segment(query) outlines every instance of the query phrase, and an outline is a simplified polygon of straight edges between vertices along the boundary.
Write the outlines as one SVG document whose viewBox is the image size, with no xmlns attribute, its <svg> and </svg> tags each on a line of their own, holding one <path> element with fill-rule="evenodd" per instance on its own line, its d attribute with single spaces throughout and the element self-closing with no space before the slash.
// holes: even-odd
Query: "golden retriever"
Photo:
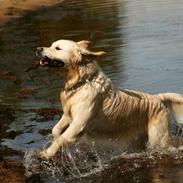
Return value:
<svg viewBox="0 0 183 183">
<path fill-rule="evenodd" d="M 55 42 L 49 47 L 37 47 L 37 54 L 41 56 L 40 65 L 44 67 L 49 67 L 58 71 L 65 77 L 65 82 L 63 90 L 61 92 L 61 101 L 64 113 L 59 122 L 53 127 L 52 134 L 54 138 L 52 143 L 47 149 L 40 152 L 40 157 L 48 159 L 54 156 L 62 146 L 76 142 L 81 136 L 85 135 L 89 137 L 97 137 L 100 139 L 107 137 L 113 140 L 130 142 L 132 136 L 136 138 L 142 134 L 147 134 L 148 138 L 148 143 L 150 147 L 158 147 L 165 148 L 170 145 L 170 122 L 173 120 L 183 124 L 183 98 L 181 95 L 174 93 L 168 93 L 155 95 L 151 95 L 146 93 L 129 90 L 117 89 L 112 85 L 111 81 L 102 71 L 99 67 L 95 59 L 105 54 L 103 51 L 95 52 L 89 50 L 88 47 L 90 42 L 85 40 L 77 42 L 69 40 L 60 40 Z"/>
</svg>

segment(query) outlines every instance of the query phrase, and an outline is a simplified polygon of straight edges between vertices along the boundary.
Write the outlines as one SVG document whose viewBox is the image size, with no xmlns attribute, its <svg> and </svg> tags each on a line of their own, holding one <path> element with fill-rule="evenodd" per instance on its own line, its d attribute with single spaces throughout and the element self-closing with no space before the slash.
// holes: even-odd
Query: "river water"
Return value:
<svg viewBox="0 0 183 183">
<path fill-rule="evenodd" d="M 15 111 L 15 118 L 9 125 L 9 131 L 14 131 L 18 133 L 13 139 L 8 137 L 4 138 L 2 143 L 12 149 L 23 151 L 29 148 L 41 148 L 47 139 L 47 136 L 40 132 L 51 129 L 60 116 L 55 114 L 53 118 L 43 118 L 37 111 L 41 109 L 60 109 L 59 96 L 59 91 L 63 84 L 63 80 L 53 73 L 48 70 L 38 70 L 27 73 L 23 72 L 31 66 L 35 59 L 35 51 L 37 46 L 48 46 L 54 41 L 60 39 L 69 39 L 79 41 L 87 38 L 93 42 L 93 50 L 102 50 L 107 52 L 106 56 L 98 60 L 99 64 L 104 71 L 112 80 L 115 85 L 119 87 L 145 91 L 150 93 L 165 92 L 165 91 L 183 93 L 183 85 L 182 81 L 183 75 L 183 0 L 163 0 L 159 1 L 155 0 L 148 1 L 144 0 L 87 0 L 83 1 L 79 0 L 70 0 L 47 7 L 45 6 L 35 10 L 24 10 L 21 16 L 11 19 L 0 26 L 0 97 L 0 104 L 7 106 Z M 168 166 L 161 169 L 143 169 L 143 171 L 133 172 L 139 179 L 128 176 L 128 180 L 122 176 L 117 178 L 114 174 L 114 179 L 110 179 L 111 182 L 133 182 L 172 183 L 182 183 L 183 177 L 182 166 Z M 10 17 L 15 11 L 14 11 L 8 14 Z"/>
</svg>

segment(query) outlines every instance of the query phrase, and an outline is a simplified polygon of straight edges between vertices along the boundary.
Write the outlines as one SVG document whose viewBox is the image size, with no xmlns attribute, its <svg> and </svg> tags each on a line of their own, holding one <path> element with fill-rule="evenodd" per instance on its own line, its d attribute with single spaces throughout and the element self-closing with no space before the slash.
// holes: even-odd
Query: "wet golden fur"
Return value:
<svg viewBox="0 0 183 183">
<path fill-rule="evenodd" d="M 50 147 L 40 153 L 40 156 L 47 159 L 55 155 L 61 146 L 76 142 L 83 134 L 89 138 L 97 138 L 99 139 L 108 138 L 120 143 L 122 147 L 124 143 L 128 143 L 142 134 L 146 134 L 148 137 L 148 144 L 152 147 L 160 147 L 164 148 L 170 146 L 170 135 L 169 128 L 171 120 L 175 120 L 181 123 L 183 122 L 183 98 L 181 95 L 174 93 L 168 93 L 155 95 L 151 95 L 146 93 L 129 90 L 116 89 L 112 84 L 110 79 L 103 73 L 96 62 L 96 58 L 105 54 L 105 52 L 92 52 L 87 49 L 89 42 L 85 41 L 75 42 L 67 40 L 61 40 L 54 43 L 48 48 L 44 47 L 41 55 L 64 62 L 66 71 L 65 78 L 65 85 L 61 93 L 61 100 L 64 113 L 61 119 L 55 126 L 52 131 L 54 139 Z M 59 46 L 60 50 L 56 50 L 54 49 Z M 60 73 L 62 73 L 62 69 L 60 69 Z"/>
</svg>

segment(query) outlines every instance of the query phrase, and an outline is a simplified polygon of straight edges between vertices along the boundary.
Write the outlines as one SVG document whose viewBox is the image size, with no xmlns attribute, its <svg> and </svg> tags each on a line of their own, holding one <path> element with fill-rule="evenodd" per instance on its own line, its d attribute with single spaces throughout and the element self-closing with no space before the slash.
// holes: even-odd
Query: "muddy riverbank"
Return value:
<svg viewBox="0 0 183 183">
<path fill-rule="evenodd" d="M 3 183 L 21 183 L 25 182 L 26 178 L 24 175 L 25 171 L 23 166 L 21 162 L 13 160 L 1 160 L 0 163 L 0 182 Z"/>
</svg>

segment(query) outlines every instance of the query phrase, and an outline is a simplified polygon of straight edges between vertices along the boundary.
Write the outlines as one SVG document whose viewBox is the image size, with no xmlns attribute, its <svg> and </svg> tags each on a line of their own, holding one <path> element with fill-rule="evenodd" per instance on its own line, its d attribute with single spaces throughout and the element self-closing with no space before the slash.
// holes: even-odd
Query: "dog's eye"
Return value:
<svg viewBox="0 0 183 183">
<path fill-rule="evenodd" d="M 57 47 L 54 49 L 59 50 L 63 50 L 61 48 Z"/>
</svg>

